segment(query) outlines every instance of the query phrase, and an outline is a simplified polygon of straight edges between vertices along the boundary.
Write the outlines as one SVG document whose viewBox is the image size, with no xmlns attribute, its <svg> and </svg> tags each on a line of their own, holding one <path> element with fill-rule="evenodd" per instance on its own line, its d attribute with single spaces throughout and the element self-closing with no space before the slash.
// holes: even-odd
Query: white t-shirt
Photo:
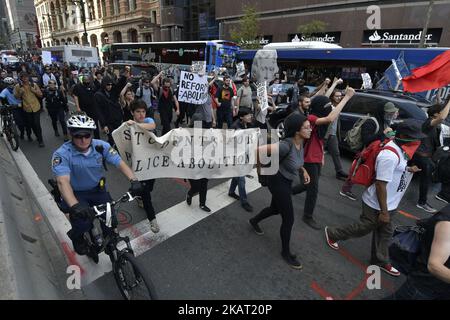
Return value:
<svg viewBox="0 0 450 320">
<path fill-rule="evenodd" d="M 376 160 L 375 168 L 376 172 L 376 180 L 388 182 L 386 187 L 387 191 L 387 206 L 389 211 L 397 209 L 411 181 L 413 173 L 407 171 L 407 161 L 400 147 L 392 141 L 385 145 L 396 149 L 399 157 L 391 150 L 384 150 L 380 152 Z M 376 192 L 376 188 L 375 184 L 373 184 L 364 191 L 362 198 L 365 204 L 374 209 L 380 210 L 380 208 Z"/>
</svg>

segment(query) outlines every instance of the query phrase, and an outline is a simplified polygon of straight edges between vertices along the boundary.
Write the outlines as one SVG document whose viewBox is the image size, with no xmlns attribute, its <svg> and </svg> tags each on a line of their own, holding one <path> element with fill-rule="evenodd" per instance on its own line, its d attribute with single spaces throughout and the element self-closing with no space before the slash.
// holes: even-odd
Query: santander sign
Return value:
<svg viewBox="0 0 450 320">
<path fill-rule="evenodd" d="M 420 41 L 420 39 L 422 35 L 422 30 L 417 33 L 402 33 L 392 34 L 388 32 L 384 32 L 380 36 L 377 30 L 375 30 L 373 34 L 369 36 L 369 40 L 372 42 L 383 41 Z M 431 41 L 432 39 L 432 34 L 427 34 L 425 38 L 426 41 Z"/>
</svg>

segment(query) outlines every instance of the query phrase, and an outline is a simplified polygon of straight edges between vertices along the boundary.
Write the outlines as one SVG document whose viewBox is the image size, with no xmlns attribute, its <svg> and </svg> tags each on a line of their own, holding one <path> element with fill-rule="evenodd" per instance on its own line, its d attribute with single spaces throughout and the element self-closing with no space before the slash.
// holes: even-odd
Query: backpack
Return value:
<svg viewBox="0 0 450 320">
<path fill-rule="evenodd" d="M 351 166 L 349 176 L 353 184 L 359 184 L 368 187 L 374 183 L 375 177 L 375 166 L 378 155 L 382 150 L 389 150 L 396 154 L 400 161 L 400 157 L 396 149 L 392 147 L 386 145 L 390 140 L 388 139 L 382 142 L 378 140 L 374 141 L 359 153 L 356 156 Z"/>
<path fill-rule="evenodd" d="M 346 134 L 344 141 L 347 143 L 351 150 L 356 151 L 360 151 L 363 147 L 362 135 L 361 133 L 363 124 L 368 120 L 370 119 L 374 121 L 376 126 L 376 131 L 375 129 L 374 134 L 378 132 L 379 130 L 379 125 L 377 119 L 368 115 L 357 120 L 351 130 L 349 130 Z"/>
<path fill-rule="evenodd" d="M 258 160 L 257 172 L 258 176 L 258 181 L 263 187 L 267 187 L 269 183 L 269 177 L 272 175 L 264 175 L 260 173 L 261 167 L 269 167 L 270 165 L 270 163 L 266 165 L 262 166 L 260 164 Z M 291 142 L 290 145 L 289 150 L 285 156 L 279 161 L 279 165 L 280 164 L 287 158 L 291 151 L 294 143 Z"/>
</svg>

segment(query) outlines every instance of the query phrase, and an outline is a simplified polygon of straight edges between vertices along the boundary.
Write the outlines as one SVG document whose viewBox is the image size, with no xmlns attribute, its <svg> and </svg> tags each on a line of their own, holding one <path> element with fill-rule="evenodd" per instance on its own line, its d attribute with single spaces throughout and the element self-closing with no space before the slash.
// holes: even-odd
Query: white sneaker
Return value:
<svg viewBox="0 0 450 320">
<path fill-rule="evenodd" d="M 150 228 L 153 233 L 158 233 L 160 230 L 159 226 L 156 220 L 157 219 L 152 219 L 154 220 L 150 221 Z"/>
<path fill-rule="evenodd" d="M 431 213 L 435 213 L 438 211 L 432 207 L 427 203 L 423 204 L 419 204 L 419 203 L 415 206 L 426 211 L 427 212 Z"/>
</svg>

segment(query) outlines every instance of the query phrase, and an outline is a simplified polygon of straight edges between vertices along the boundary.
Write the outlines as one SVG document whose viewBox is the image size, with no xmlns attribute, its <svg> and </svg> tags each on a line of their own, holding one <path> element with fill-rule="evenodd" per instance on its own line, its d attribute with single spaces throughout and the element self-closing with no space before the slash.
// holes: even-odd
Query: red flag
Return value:
<svg viewBox="0 0 450 320">
<path fill-rule="evenodd" d="M 402 83 L 403 82 L 404 91 L 413 93 L 417 92 L 421 92 L 443 87 L 450 83 L 450 50 L 448 50 L 436 57 L 431 62 L 426 65 L 416 68 L 412 70 L 412 75 L 407 77 L 403 78 Z"/>
</svg>

